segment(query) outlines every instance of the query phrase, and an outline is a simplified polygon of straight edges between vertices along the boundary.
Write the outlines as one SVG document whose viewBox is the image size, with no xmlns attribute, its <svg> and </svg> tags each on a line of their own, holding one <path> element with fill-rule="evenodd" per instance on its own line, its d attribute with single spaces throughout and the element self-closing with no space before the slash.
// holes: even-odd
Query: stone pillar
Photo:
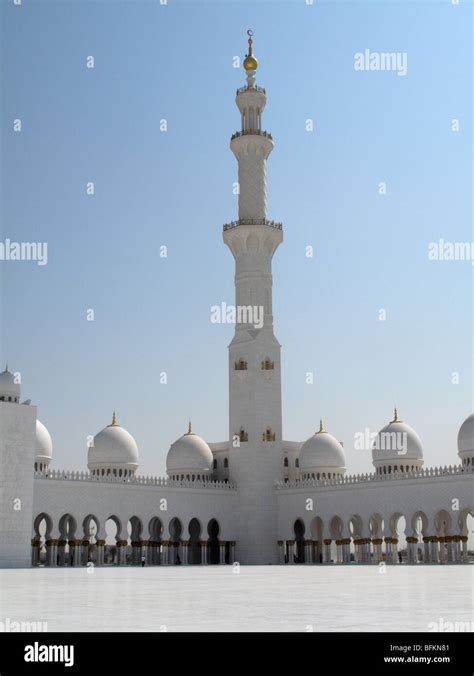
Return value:
<svg viewBox="0 0 474 676">
<path fill-rule="evenodd" d="M 106 541 L 102 539 L 103 540 L 99 539 L 96 542 L 96 564 L 94 565 L 100 566 L 104 565 L 105 547 Z"/>
<path fill-rule="evenodd" d="M 428 536 L 423 536 L 424 550 L 424 563 L 426 564 L 431 562 L 430 551 L 430 537 Z"/>
<path fill-rule="evenodd" d="M 62 566 L 64 566 L 66 562 L 65 551 L 65 547 L 67 543 L 67 541 L 63 539 L 61 539 L 57 541 L 57 555 L 58 561 L 57 565 Z"/>
<path fill-rule="evenodd" d="M 235 545 L 236 545 L 235 541 L 231 541 L 230 544 L 230 562 L 232 565 L 235 561 Z"/>
<path fill-rule="evenodd" d="M 331 563 L 331 547 L 330 547 L 332 540 L 330 539 L 324 539 L 324 553 L 323 557 L 324 563 L 328 564 Z"/>
<path fill-rule="evenodd" d="M 407 547 L 407 560 L 409 564 L 416 564 L 416 546 L 418 543 L 418 538 L 413 536 L 406 537 Z"/>
<path fill-rule="evenodd" d="M 382 545 L 383 541 L 382 538 L 373 538 L 372 541 L 374 556 L 374 561 L 377 565 L 378 564 L 383 560 L 382 553 Z"/>
<path fill-rule="evenodd" d="M 454 540 L 454 536 L 447 536 L 445 537 L 446 547 L 446 560 L 449 564 L 454 562 L 453 550 Z"/>
<path fill-rule="evenodd" d="M 131 546 L 132 544 L 132 557 L 131 561 L 132 565 L 141 565 L 142 545 L 142 541 L 140 540 L 136 540 L 138 541 L 132 541 Z"/>
<path fill-rule="evenodd" d="M 280 540 L 278 542 L 278 553 L 279 563 L 280 565 L 284 565 L 285 561 L 284 560 L 284 541 Z"/>
<path fill-rule="evenodd" d="M 220 562 L 221 566 L 223 563 L 225 566 L 225 552 L 226 546 L 225 542 L 221 542 L 219 543 L 220 553 Z"/>
<path fill-rule="evenodd" d="M 81 556 L 81 560 L 80 562 L 82 566 L 87 566 L 89 555 L 89 547 L 90 541 L 86 539 L 85 539 L 81 541 L 80 542 Z"/>
<path fill-rule="evenodd" d="M 443 536 L 438 536 L 437 541 L 438 539 L 439 547 L 439 563 L 446 563 L 447 561 L 447 554 L 445 544 L 447 539 Z"/>
<path fill-rule="evenodd" d="M 439 539 L 435 536 L 430 536 L 430 559 L 431 563 L 435 564 L 439 563 L 438 540 Z"/>
<path fill-rule="evenodd" d="M 295 549 L 295 542 L 294 540 L 291 540 L 287 541 L 288 548 L 288 552 L 289 564 L 293 565 L 294 563 Z"/>
<path fill-rule="evenodd" d="M 312 555 L 313 545 L 312 540 L 306 540 L 304 545 L 305 549 L 305 564 L 309 565 L 313 563 L 313 559 Z"/>
<path fill-rule="evenodd" d="M 31 542 L 32 549 L 31 554 L 31 562 L 32 566 L 38 566 L 40 562 L 40 550 L 41 542 L 39 538 L 33 538 Z"/>
<path fill-rule="evenodd" d="M 70 559 L 70 565 L 75 567 L 81 565 L 82 551 L 82 540 L 78 539 L 70 540 L 69 539 Z"/>
<path fill-rule="evenodd" d="M 452 550 L 453 562 L 458 563 L 460 563 L 461 559 L 460 552 L 460 536 L 458 535 L 454 535 L 456 536 L 452 536 Z"/>
<path fill-rule="evenodd" d="M 126 549 L 128 544 L 128 540 L 120 540 L 116 542 L 117 550 L 117 561 L 118 565 L 126 565 Z"/>
<path fill-rule="evenodd" d="M 169 564 L 169 545 L 170 545 L 169 541 L 162 541 L 161 552 L 161 562 L 164 566 Z"/>
<path fill-rule="evenodd" d="M 182 548 L 182 564 L 184 565 L 188 565 L 189 559 L 188 555 L 189 551 L 189 541 L 183 541 L 181 542 Z"/>
<path fill-rule="evenodd" d="M 46 549 L 46 566 L 57 566 L 57 540 L 50 539 L 45 541 Z"/>
<path fill-rule="evenodd" d="M 201 544 L 201 561 L 202 565 L 207 565 L 208 563 L 208 542 L 206 541 L 201 541 L 200 546 Z"/>
<path fill-rule="evenodd" d="M 462 549 L 462 562 L 464 563 L 468 563 L 468 537 L 464 535 L 462 537 L 461 535 Z"/>
<path fill-rule="evenodd" d="M 393 555 L 392 540 L 389 536 L 384 538 L 385 546 L 385 561 L 388 565 L 389 564 L 393 562 Z"/>
</svg>

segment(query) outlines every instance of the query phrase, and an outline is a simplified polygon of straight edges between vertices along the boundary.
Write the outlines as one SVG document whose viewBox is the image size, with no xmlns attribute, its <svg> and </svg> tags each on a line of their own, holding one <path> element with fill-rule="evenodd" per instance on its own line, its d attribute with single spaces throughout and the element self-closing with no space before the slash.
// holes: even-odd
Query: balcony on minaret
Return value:
<svg viewBox="0 0 474 676">
<path fill-rule="evenodd" d="M 266 371 L 270 370 L 274 370 L 274 362 L 269 360 L 270 359 L 265 359 L 265 360 L 261 362 L 261 370 L 266 370 Z"/>
<path fill-rule="evenodd" d="M 238 371 L 246 371 L 248 367 L 247 365 L 247 361 L 240 359 L 241 360 L 235 362 L 235 370 Z"/>
<path fill-rule="evenodd" d="M 271 428 L 267 428 L 265 432 L 262 435 L 262 441 L 265 442 L 275 442 L 276 438 L 276 434 L 271 432 Z"/>
</svg>

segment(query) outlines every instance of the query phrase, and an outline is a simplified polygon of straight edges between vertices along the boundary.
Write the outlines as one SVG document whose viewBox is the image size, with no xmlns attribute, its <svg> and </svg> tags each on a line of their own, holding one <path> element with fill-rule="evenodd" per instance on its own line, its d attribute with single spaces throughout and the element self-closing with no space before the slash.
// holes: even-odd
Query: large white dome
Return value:
<svg viewBox="0 0 474 676">
<path fill-rule="evenodd" d="M 99 432 L 94 438 L 93 444 L 88 451 L 88 467 L 91 472 L 105 476 L 112 474 L 115 476 L 128 476 L 135 473 L 138 467 L 138 448 L 134 439 L 125 428 L 116 423 L 114 413 L 112 423 Z"/>
<path fill-rule="evenodd" d="M 470 456 L 474 455 L 474 413 L 470 414 L 462 424 L 459 430 L 457 439 L 458 453 L 460 457 Z"/>
<path fill-rule="evenodd" d="M 372 455 L 373 463 L 376 468 L 383 466 L 398 468 L 402 467 L 421 467 L 423 463 L 423 449 L 421 440 L 415 431 L 409 425 L 398 419 L 398 413 L 395 411 L 394 419 L 387 425 L 380 430 L 375 439 L 372 449 Z"/>
<path fill-rule="evenodd" d="M 35 461 L 35 468 L 42 469 L 50 464 L 52 457 L 52 451 L 53 449 L 51 437 L 46 427 L 38 420 L 36 420 L 36 438 Z"/>
<path fill-rule="evenodd" d="M 172 444 L 168 453 L 166 462 L 167 472 L 170 477 L 198 477 L 202 478 L 211 474 L 213 466 L 213 455 L 211 449 L 204 439 L 197 435 L 191 432 L 191 427 L 189 431 Z"/>
<path fill-rule="evenodd" d="M 340 442 L 333 436 L 324 430 L 321 423 L 320 430 L 311 437 L 302 445 L 299 456 L 299 463 L 300 473 L 305 476 L 309 474 L 339 475 L 344 473 L 346 468 L 346 460 L 344 450 Z"/>
<path fill-rule="evenodd" d="M 18 403 L 20 398 L 21 390 L 20 384 L 16 380 L 15 375 L 8 370 L 8 364 L 4 371 L 0 373 L 0 401 L 8 401 L 14 403 Z"/>
</svg>

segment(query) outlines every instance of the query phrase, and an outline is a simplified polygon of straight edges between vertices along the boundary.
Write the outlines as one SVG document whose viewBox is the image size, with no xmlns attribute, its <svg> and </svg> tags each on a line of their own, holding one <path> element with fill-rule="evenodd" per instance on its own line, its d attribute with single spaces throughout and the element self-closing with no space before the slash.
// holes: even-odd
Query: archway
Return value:
<svg viewBox="0 0 474 676">
<path fill-rule="evenodd" d="M 408 559 L 406 545 L 406 530 L 407 524 L 405 516 L 401 512 L 396 512 L 390 518 L 389 523 L 392 541 L 392 559 L 393 563 L 399 563 L 406 562 Z"/>
<path fill-rule="evenodd" d="M 155 516 L 150 521 L 148 526 L 149 536 L 147 563 L 156 565 L 161 563 L 161 538 L 163 527 L 161 520 Z"/>
<path fill-rule="evenodd" d="M 112 565 L 119 564 L 118 550 L 119 548 L 118 544 L 121 540 L 121 534 L 122 528 L 120 520 L 117 516 L 113 515 L 107 519 L 105 526 L 105 532 L 106 532 L 104 556 L 104 564 Z"/>
<path fill-rule="evenodd" d="M 181 541 L 181 537 L 183 530 L 182 523 L 178 518 L 174 517 L 170 522 L 169 526 L 170 540 L 169 554 L 170 558 L 169 563 L 172 564 L 178 564 L 182 563 L 182 559 L 180 547 Z"/>
<path fill-rule="evenodd" d="M 36 518 L 34 522 L 34 543 L 32 561 L 33 566 L 48 565 L 47 554 L 47 547 L 46 542 L 50 540 L 53 524 L 51 517 L 45 513 L 41 513 Z"/>
<path fill-rule="evenodd" d="M 188 554 L 188 564 L 201 564 L 201 552 L 200 539 L 202 528 L 198 518 L 194 518 L 190 521 L 188 529 L 189 533 Z"/>
<path fill-rule="evenodd" d="M 126 562 L 135 565 L 139 565 L 141 561 L 142 551 L 142 541 L 141 536 L 143 528 L 140 518 L 136 516 L 132 516 L 129 520 L 127 526 L 128 538 L 128 542 L 126 558 Z"/>
<path fill-rule="evenodd" d="M 321 517 L 317 516 L 311 522 L 310 530 L 312 538 L 314 545 L 314 562 L 323 564 L 323 528 L 324 526 Z"/>
<path fill-rule="evenodd" d="M 71 514 L 64 514 L 59 521 L 59 530 L 60 536 L 58 544 L 57 565 L 62 566 L 71 566 L 76 563 L 75 559 L 77 555 L 75 552 L 75 536 L 77 525 L 76 521 Z"/>
<path fill-rule="evenodd" d="M 220 564 L 220 556 L 219 541 L 218 537 L 220 529 L 217 520 L 213 518 L 209 521 L 207 529 L 208 533 L 208 564 Z"/>
<path fill-rule="evenodd" d="M 305 527 L 304 523 L 302 519 L 298 518 L 294 523 L 293 530 L 294 528 L 295 542 L 295 558 L 294 562 L 298 564 L 305 562 L 305 541 L 304 539 Z"/>
<path fill-rule="evenodd" d="M 412 534 L 414 549 L 414 563 L 421 562 L 429 562 L 429 542 L 424 542 L 424 538 L 429 537 L 429 521 L 427 515 L 422 511 L 418 511 L 413 514 L 411 521 L 411 527 L 413 535 Z M 408 542 L 407 547 L 410 546 Z"/>
<path fill-rule="evenodd" d="M 90 513 L 84 520 L 82 525 L 83 527 L 83 539 L 82 543 L 83 553 L 83 558 L 82 562 L 85 566 L 89 563 L 97 563 L 97 535 L 100 529 L 98 518 L 91 514 Z"/>
</svg>

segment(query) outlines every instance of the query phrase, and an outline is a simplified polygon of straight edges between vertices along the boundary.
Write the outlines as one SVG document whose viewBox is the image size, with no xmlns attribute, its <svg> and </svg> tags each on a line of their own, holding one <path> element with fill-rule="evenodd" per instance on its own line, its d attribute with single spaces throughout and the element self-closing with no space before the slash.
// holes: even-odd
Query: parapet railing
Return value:
<svg viewBox="0 0 474 676">
<path fill-rule="evenodd" d="M 246 91 L 256 91 L 261 93 L 266 94 L 266 90 L 262 87 L 257 85 L 252 85 L 254 86 L 243 86 L 237 89 L 236 91 L 236 95 L 238 95 Z"/>
<path fill-rule="evenodd" d="M 236 138 L 249 135 L 257 135 L 266 137 L 270 139 L 270 140 L 274 140 L 271 133 L 264 130 L 260 130 L 256 129 L 255 130 L 249 129 L 248 130 L 240 131 L 235 132 L 231 137 L 231 141 Z"/>
<path fill-rule="evenodd" d="M 387 481 L 411 479 L 421 479 L 446 476 L 451 476 L 474 473 L 474 469 L 472 465 L 459 465 L 453 466 L 449 466 L 428 468 L 407 472 L 395 471 L 389 474 L 383 474 L 369 473 L 336 477 L 329 479 L 300 479 L 289 481 L 280 481 L 276 482 L 275 486 L 277 490 L 304 488 L 311 487 L 336 486 L 366 483 L 377 483 Z"/>
<path fill-rule="evenodd" d="M 42 479 L 68 481 L 77 481 L 101 483 L 107 483 L 137 485 L 144 485 L 164 487 L 192 488 L 203 489 L 235 490 L 235 485 L 229 482 L 219 481 L 208 481 L 174 480 L 164 477 L 139 476 L 131 477 L 120 477 L 111 475 L 107 476 L 96 476 L 84 471 L 62 470 L 37 470 L 34 474 L 35 478 Z"/>
<path fill-rule="evenodd" d="M 244 218 L 231 222 L 227 224 L 224 224 L 223 229 L 224 231 L 243 225 L 263 225 L 274 228 L 280 230 L 284 229 L 282 223 L 279 223 L 272 220 L 262 219 L 256 219 Z"/>
</svg>

